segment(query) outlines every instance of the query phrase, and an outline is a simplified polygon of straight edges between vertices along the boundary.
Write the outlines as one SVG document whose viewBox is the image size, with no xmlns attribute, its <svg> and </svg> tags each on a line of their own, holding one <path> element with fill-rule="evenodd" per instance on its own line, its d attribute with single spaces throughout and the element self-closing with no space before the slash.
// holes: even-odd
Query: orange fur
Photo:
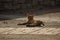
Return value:
<svg viewBox="0 0 60 40">
<path fill-rule="evenodd" d="M 35 26 L 39 26 L 43 25 L 44 27 L 44 23 L 42 21 L 38 20 L 34 20 L 34 16 L 32 15 L 28 15 L 28 19 L 27 23 L 28 25 L 31 24 L 35 24 Z"/>
<path fill-rule="evenodd" d="M 28 21 L 25 23 L 19 24 L 17 25 L 21 25 L 32 26 L 39 26 L 43 25 L 44 27 L 44 23 L 42 21 L 38 20 L 34 20 L 34 16 L 31 14 L 32 15 L 28 15 Z"/>
</svg>

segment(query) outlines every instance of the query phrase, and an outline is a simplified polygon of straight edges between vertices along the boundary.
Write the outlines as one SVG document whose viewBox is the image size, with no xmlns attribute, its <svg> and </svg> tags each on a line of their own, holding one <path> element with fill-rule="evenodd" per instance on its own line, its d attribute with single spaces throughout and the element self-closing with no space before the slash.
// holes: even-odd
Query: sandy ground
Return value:
<svg viewBox="0 0 60 40">
<path fill-rule="evenodd" d="M 11 20 L 1 20 L 0 23 L 0 40 L 60 40 L 60 16 L 59 15 L 60 13 L 57 13 L 53 14 L 46 14 L 33 17 L 36 19 L 34 20 L 42 20 L 44 22 L 45 26 L 43 27 L 27 27 L 24 25 L 20 26 L 22 25 L 17 25 L 18 23 L 25 22 L 27 21 L 27 17 L 21 17 L 18 15 L 1 15 L 1 17 L 4 16 L 6 18 L 13 19 Z M 59 16 L 56 16 L 57 15 Z M 20 17 L 20 18 L 19 19 L 19 17 Z M 5 22 L 7 23 L 4 23 Z"/>
<path fill-rule="evenodd" d="M 35 35 L 27 34 L 23 35 L 25 34 L 17 34 L 19 35 L 14 34 L 14 35 L 0 35 L 1 36 L 0 39 L 1 40 L 60 40 L 60 35 L 42 35 L 34 34 Z"/>
<path fill-rule="evenodd" d="M 39 15 L 34 17 L 35 20 L 42 20 L 44 22 L 45 26 L 44 27 L 27 27 L 25 25 L 17 25 L 18 23 L 26 22 L 27 21 L 27 17 L 22 17 L 18 15 L 0 15 L 0 18 L 12 19 L 11 20 L 2 20 L 0 21 L 0 40 L 60 40 L 60 13 L 48 13 L 48 14 Z M 29 34 L 29 32 L 32 32 L 33 34 L 32 34 L 31 33 Z M 20 32 L 22 32 L 21 34 Z M 23 31 L 20 31 L 23 30 Z M 36 33 L 34 34 L 34 33 Z M 47 33 L 49 33 L 47 34 Z M 36 31 L 37 30 L 37 31 Z M 26 33 L 25 32 L 26 32 Z M 25 33 L 25 34 L 24 33 Z"/>
</svg>

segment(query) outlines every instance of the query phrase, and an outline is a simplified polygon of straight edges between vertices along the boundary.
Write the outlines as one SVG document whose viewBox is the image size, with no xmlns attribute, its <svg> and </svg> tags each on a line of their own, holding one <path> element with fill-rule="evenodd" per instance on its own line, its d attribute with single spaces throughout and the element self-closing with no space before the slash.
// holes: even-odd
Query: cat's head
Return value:
<svg viewBox="0 0 60 40">
<path fill-rule="evenodd" d="M 27 13 L 28 20 L 29 19 L 33 19 L 34 15 L 33 13 Z"/>
</svg>

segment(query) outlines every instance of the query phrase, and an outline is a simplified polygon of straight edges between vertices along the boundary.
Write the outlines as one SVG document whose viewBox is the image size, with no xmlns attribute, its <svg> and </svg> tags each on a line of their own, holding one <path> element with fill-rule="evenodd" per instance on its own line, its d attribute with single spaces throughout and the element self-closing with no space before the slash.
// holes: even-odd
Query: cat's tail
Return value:
<svg viewBox="0 0 60 40">
<path fill-rule="evenodd" d="M 19 23 L 16 25 L 26 25 L 28 23 Z"/>
</svg>

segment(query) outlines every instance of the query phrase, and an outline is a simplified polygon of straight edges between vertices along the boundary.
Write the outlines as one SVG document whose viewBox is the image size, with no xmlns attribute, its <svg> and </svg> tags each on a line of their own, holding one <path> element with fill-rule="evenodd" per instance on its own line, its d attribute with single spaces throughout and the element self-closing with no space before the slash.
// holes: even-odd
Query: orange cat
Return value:
<svg viewBox="0 0 60 40">
<path fill-rule="evenodd" d="M 27 26 L 44 26 L 44 23 L 42 21 L 38 20 L 34 20 L 34 16 L 32 15 L 28 15 L 28 19 L 26 27 Z"/>
<path fill-rule="evenodd" d="M 30 27 L 31 25 L 31 27 L 40 26 L 44 26 L 44 23 L 42 21 L 38 20 L 34 20 L 34 18 L 33 14 L 29 14 L 28 17 L 28 21 L 26 23 L 18 24 L 19 25 L 25 25 Z"/>
</svg>

